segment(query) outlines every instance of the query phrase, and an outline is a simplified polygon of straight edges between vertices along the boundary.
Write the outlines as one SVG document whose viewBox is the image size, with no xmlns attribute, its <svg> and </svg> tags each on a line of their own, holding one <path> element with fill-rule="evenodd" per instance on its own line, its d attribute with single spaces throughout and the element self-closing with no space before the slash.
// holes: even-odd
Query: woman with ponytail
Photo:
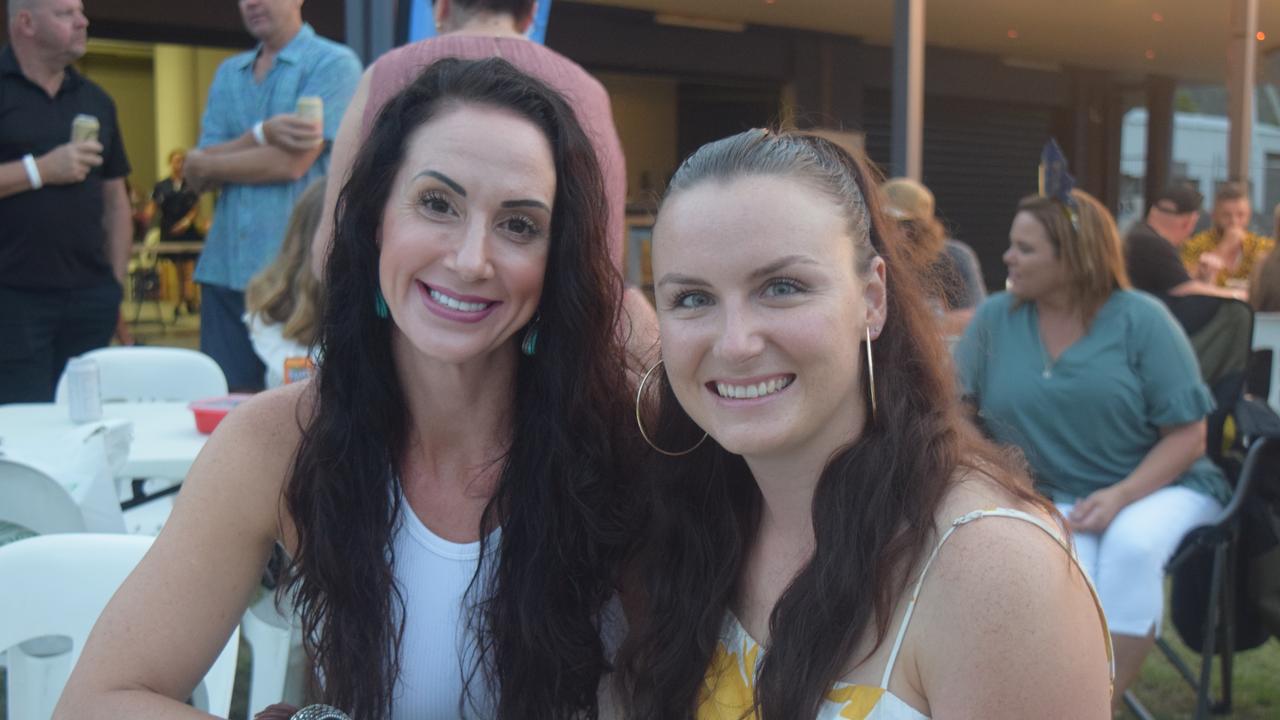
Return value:
<svg viewBox="0 0 1280 720">
<path fill-rule="evenodd" d="M 670 183 L 654 229 L 653 261 L 663 360 L 644 377 L 636 420 L 657 453 L 651 478 L 652 511 L 631 582 L 635 588 L 619 692 L 629 718 L 759 718 L 767 720 L 971 718 L 1109 718 L 1110 696 L 1107 635 L 1088 582 L 1073 562 L 1060 516 L 1032 488 L 1020 464 L 982 439 L 963 412 L 928 301 L 877 204 L 876 180 L 862 161 L 829 141 L 797 133 L 753 130 L 706 145 L 685 161 Z"/>
</svg>

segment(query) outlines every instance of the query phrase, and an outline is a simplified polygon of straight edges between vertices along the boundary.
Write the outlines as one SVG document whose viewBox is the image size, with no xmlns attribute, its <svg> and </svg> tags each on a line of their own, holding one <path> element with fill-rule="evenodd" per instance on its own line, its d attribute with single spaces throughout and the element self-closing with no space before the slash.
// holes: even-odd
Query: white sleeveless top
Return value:
<svg viewBox="0 0 1280 720">
<path fill-rule="evenodd" d="M 403 599 L 405 620 L 400 652 L 400 670 L 391 704 L 391 720 L 457 720 L 461 718 L 492 716 L 492 707 L 460 707 L 464 676 L 474 665 L 475 641 L 467 626 L 469 614 L 464 611 L 465 594 L 480 561 L 480 542 L 457 544 L 439 537 L 424 525 L 404 498 L 392 543 L 395 555 L 393 575 Z M 480 674 L 473 681 L 470 693 L 475 703 L 489 703 L 489 693 Z M 496 553 L 500 532 L 496 529 L 487 540 L 489 554 Z M 485 589 L 481 583 L 476 589 L 477 597 L 483 597 Z"/>
</svg>

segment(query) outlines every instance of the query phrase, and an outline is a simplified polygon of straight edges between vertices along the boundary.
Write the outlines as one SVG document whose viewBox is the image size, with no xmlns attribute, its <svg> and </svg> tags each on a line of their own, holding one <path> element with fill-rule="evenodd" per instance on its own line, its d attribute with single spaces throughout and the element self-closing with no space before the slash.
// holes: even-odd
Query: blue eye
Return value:
<svg viewBox="0 0 1280 720">
<path fill-rule="evenodd" d="M 798 281 L 788 278 L 782 278 L 771 280 L 764 289 L 764 296 L 774 297 L 789 296 L 803 292 L 803 288 Z"/>
<path fill-rule="evenodd" d="M 709 296 L 702 292 L 698 291 L 687 291 L 675 297 L 671 304 L 672 309 L 699 309 L 711 305 L 711 300 Z"/>
</svg>

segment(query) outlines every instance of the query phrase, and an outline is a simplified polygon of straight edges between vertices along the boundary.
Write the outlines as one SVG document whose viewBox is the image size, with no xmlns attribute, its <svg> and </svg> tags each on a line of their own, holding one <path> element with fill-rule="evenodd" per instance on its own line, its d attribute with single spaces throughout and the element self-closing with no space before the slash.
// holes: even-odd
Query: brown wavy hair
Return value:
<svg viewBox="0 0 1280 720">
<path fill-rule="evenodd" d="M 1080 190 L 1071 190 L 1074 208 L 1069 208 L 1060 200 L 1039 195 L 1026 197 L 1018 204 L 1017 211 L 1030 213 L 1045 229 L 1056 254 L 1064 262 L 1071 301 L 1082 314 L 1087 325 L 1114 291 L 1131 287 L 1126 268 L 1122 243 L 1114 219 L 1105 206 L 1090 194 Z M 1073 225 L 1072 212 L 1076 217 Z"/>
<path fill-rule="evenodd" d="M 338 198 L 333 246 L 324 273 L 325 298 L 319 338 L 323 361 L 313 382 L 315 399 L 285 491 L 286 506 L 297 532 L 297 549 L 283 587 L 294 592 L 307 648 L 324 680 L 319 699 L 363 720 L 386 719 L 398 676 L 405 603 L 395 580 L 393 539 L 398 517 L 407 511 L 401 481 L 411 416 L 390 349 L 393 321 L 376 316 L 380 223 L 409 139 L 418 128 L 458 105 L 509 110 L 540 129 L 551 147 L 556 180 L 536 353 L 519 358 L 514 380 L 511 436 L 494 493 L 485 508 L 479 528 L 501 528 L 496 544 L 482 531 L 478 567 L 466 594 L 464 616 L 476 642 L 475 662 L 463 668 L 464 690 L 457 713 L 509 719 L 595 718 L 598 714 L 597 687 L 609 668 L 601 633 L 605 603 L 614 596 L 621 559 L 632 534 L 626 479 L 634 463 L 624 353 L 615 335 L 622 283 L 607 254 L 607 211 L 599 168 L 589 140 L 566 102 L 551 89 L 498 58 L 470 61 L 449 58 L 433 64 L 381 109 Z"/>
<path fill-rule="evenodd" d="M 283 337 L 309 347 L 314 341 L 319 321 L 319 307 L 321 296 L 319 281 L 311 271 L 310 249 L 323 209 L 325 178 L 321 176 L 310 183 L 294 205 L 280 249 L 274 261 L 250 280 L 245 292 L 245 303 L 247 312 L 258 314 L 270 323 L 281 325 Z"/>
<path fill-rule="evenodd" d="M 1050 503 L 1035 493 L 1018 460 L 984 440 L 961 409 L 947 355 L 919 279 L 902 257 L 898 230 L 881 215 L 875 177 L 866 162 L 824 139 L 797 133 L 753 130 L 705 145 L 682 163 L 669 185 L 665 201 L 701 184 L 752 176 L 774 176 L 805 183 L 828 196 L 845 215 L 859 274 L 865 277 L 875 256 L 885 259 L 888 315 L 881 335 L 873 345 L 877 408 L 863 433 L 836 452 L 821 473 L 811 507 L 817 549 L 784 591 L 769 615 L 769 643 L 757 674 L 754 701 L 759 718 L 814 718 L 826 693 L 845 672 L 864 637 L 883 644 L 895 605 L 935 539 L 935 520 L 948 490 L 968 472 L 984 473 L 1022 502 L 1053 512 Z M 762 508 L 761 494 L 743 458 L 728 452 L 710 438 L 691 454 L 678 458 L 654 457 L 648 485 L 651 514 L 635 566 L 636 608 L 631 633 L 622 650 L 620 691 L 627 699 L 629 717 L 650 720 L 694 717 L 705 685 L 705 675 L 743 571 L 744 558 L 756 532 Z M 654 430 L 658 447 L 691 447 L 704 434 L 680 408 L 665 376 L 661 376 Z"/>
</svg>

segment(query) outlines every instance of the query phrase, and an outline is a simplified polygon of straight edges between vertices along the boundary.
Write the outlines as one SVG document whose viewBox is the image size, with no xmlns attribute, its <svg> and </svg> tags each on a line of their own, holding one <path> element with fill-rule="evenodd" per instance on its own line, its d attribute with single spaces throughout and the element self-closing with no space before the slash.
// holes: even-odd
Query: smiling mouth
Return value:
<svg viewBox="0 0 1280 720">
<path fill-rule="evenodd" d="M 454 311 L 468 313 L 478 313 L 487 310 L 497 302 L 476 302 L 459 299 L 424 284 L 430 299 L 440 305 Z"/>
<path fill-rule="evenodd" d="M 755 399 L 775 394 L 790 386 L 795 379 L 795 375 L 785 375 L 756 383 L 744 384 L 729 383 L 717 381 L 708 385 L 720 398 L 731 399 Z"/>
</svg>

